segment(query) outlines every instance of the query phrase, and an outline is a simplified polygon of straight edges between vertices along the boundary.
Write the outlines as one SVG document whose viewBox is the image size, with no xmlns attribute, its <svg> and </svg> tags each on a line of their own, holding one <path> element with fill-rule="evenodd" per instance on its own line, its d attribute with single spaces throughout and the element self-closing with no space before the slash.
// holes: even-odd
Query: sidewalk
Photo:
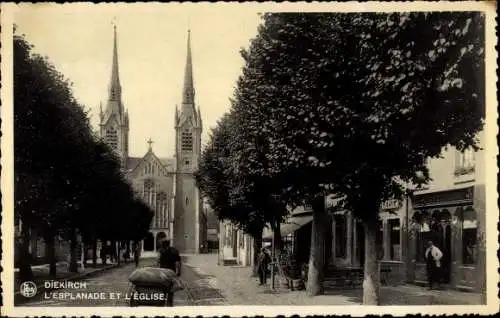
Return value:
<svg viewBox="0 0 500 318">
<path fill-rule="evenodd" d="M 217 254 L 201 254 L 199 255 L 184 255 L 184 265 L 193 268 L 198 275 L 208 277 L 213 287 L 221 290 L 229 305 L 358 305 L 362 303 L 362 289 L 351 290 L 325 290 L 325 294 L 313 297 L 308 297 L 304 291 L 292 291 L 282 288 L 272 291 L 269 280 L 267 286 L 258 286 L 258 277 L 251 277 L 251 267 L 217 265 Z M 428 290 L 421 287 L 410 285 L 403 285 L 399 286 L 382 286 L 380 292 L 380 305 L 477 305 L 481 304 L 481 295 L 476 293 L 463 292 L 451 290 Z"/>
</svg>

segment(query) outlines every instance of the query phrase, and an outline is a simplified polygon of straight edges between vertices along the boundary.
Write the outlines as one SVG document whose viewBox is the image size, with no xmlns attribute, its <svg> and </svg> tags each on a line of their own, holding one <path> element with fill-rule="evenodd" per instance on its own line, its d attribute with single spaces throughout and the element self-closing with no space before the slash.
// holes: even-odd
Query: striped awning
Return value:
<svg viewBox="0 0 500 318">
<path fill-rule="evenodd" d="M 311 222 L 313 218 L 312 215 L 304 215 L 302 216 L 296 216 L 288 218 L 286 222 L 281 223 L 280 230 L 282 237 L 292 233 Z M 269 228 L 265 228 L 263 234 L 263 240 L 267 240 L 272 239 L 273 235 L 273 231 Z"/>
</svg>

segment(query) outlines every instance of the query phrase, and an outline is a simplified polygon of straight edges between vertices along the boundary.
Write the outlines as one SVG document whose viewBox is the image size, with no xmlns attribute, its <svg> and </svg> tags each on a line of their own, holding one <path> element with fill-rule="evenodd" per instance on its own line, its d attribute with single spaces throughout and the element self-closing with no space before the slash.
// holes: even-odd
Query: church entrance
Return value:
<svg viewBox="0 0 500 318">
<path fill-rule="evenodd" d="M 166 238 L 166 234 L 163 232 L 159 232 L 158 234 L 157 232 L 156 239 L 156 248 L 158 251 L 160 247 L 161 249 L 161 244 Z"/>
<path fill-rule="evenodd" d="M 144 251 L 154 251 L 154 238 L 152 233 L 148 233 L 145 238 L 144 241 Z"/>
</svg>

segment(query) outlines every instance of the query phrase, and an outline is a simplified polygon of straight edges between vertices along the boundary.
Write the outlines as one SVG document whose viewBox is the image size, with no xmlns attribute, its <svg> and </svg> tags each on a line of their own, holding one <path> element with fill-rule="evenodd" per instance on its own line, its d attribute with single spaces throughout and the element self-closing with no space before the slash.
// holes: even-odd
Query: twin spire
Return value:
<svg viewBox="0 0 500 318">
<path fill-rule="evenodd" d="M 188 30 L 187 47 L 187 56 L 185 68 L 184 82 L 183 93 L 183 98 L 182 103 L 194 105 L 194 99 L 195 95 L 193 79 L 192 58 L 191 52 L 190 35 L 190 30 Z M 114 25 L 114 36 L 112 66 L 111 77 L 109 89 L 109 100 L 121 102 L 121 88 L 119 76 L 118 56 L 117 41 L 117 36 L 116 25 Z"/>
<path fill-rule="evenodd" d="M 113 39 L 113 50 L 112 63 L 111 76 L 109 88 L 109 94 L 108 105 L 106 110 L 106 114 L 111 114 L 113 113 L 122 115 L 124 112 L 121 97 L 122 90 L 119 75 L 117 39 L 117 30 L 116 25 L 113 25 L 114 38 Z M 182 101 L 182 113 L 186 112 L 186 114 L 192 114 L 197 121 L 201 121 L 200 109 L 196 110 L 195 107 L 195 94 L 193 77 L 193 73 L 190 30 L 188 30 L 187 45 L 187 53 L 184 76 L 184 81 Z M 127 115 L 125 111 L 125 120 L 128 121 Z M 176 123 L 178 114 L 176 109 Z M 101 111 L 102 120 L 104 115 Z"/>
<path fill-rule="evenodd" d="M 121 87 L 119 78 L 118 55 L 117 44 L 117 40 L 116 25 L 114 25 L 114 39 L 113 54 L 112 65 L 111 78 L 109 90 L 109 101 L 121 101 Z"/>
<path fill-rule="evenodd" d="M 194 105 L 194 95 L 195 95 L 193 79 L 192 60 L 191 53 L 190 34 L 190 30 L 188 30 L 187 47 L 187 56 L 185 68 L 184 81 L 183 95 L 183 99 L 182 103 L 185 105 L 187 104 Z"/>
</svg>

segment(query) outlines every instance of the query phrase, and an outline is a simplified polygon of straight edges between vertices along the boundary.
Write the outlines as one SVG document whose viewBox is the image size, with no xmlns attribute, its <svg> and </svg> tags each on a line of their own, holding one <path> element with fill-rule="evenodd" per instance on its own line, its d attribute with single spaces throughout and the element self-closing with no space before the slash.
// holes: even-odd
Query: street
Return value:
<svg viewBox="0 0 500 318">
<path fill-rule="evenodd" d="M 217 255 L 213 254 L 183 255 L 182 279 L 185 284 L 185 289 L 176 293 L 174 297 L 174 306 L 229 305 L 356 305 L 362 304 L 362 289 L 349 289 L 327 288 L 324 295 L 309 298 L 304 291 L 293 291 L 279 287 L 273 290 L 269 279 L 266 286 L 259 286 L 257 278 L 251 276 L 251 267 L 239 266 L 217 266 Z M 73 299 L 46 299 L 45 292 L 39 292 L 38 295 L 18 305 L 23 306 L 86 307 L 91 306 L 129 306 L 129 301 L 124 296 L 112 299 L 111 294 L 118 294 L 125 295 L 130 292 L 131 285 L 128 281 L 129 276 L 135 268 L 135 264 L 128 264 L 117 268 L 113 268 L 99 273 L 92 277 L 78 281 L 82 288 L 63 288 L 50 290 L 46 294 L 54 293 L 72 295 L 80 293 L 102 295 L 96 299 L 77 300 Z M 381 290 L 381 305 L 453 305 L 478 304 L 482 303 L 481 294 L 466 292 L 461 292 L 450 290 L 434 290 L 430 291 L 425 288 L 409 285 L 399 285 L 397 286 L 384 286 Z M 147 266 L 153 264 L 154 259 L 143 259 L 139 266 Z"/>
<path fill-rule="evenodd" d="M 81 281 L 85 288 L 63 288 L 40 293 L 29 301 L 25 302 L 20 306 L 59 306 L 63 307 L 96 306 L 129 306 L 129 301 L 122 296 L 118 299 L 117 294 L 125 295 L 130 292 L 132 286 L 128 279 L 129 275 L 135 270 L 135 266 L 132 262 L 121 267 L 105 271 L 95 276 Z M 185 284 L 185 289 L 174 294 L 174 306 L 215 305 L 223 304 L 225 300 L 220 291 L 212 287 L 210 277 L 198 274 L 191 268 L 187 266 L 183 266 L 181 277 Z M 54 299 L 53 293 L 71 295 L 75 296 L 79 293 L 102 295 L 97 299 L 75 300 L 68 297 L 65 299 Z M 154 259 L 145 259 L 141 261 L 140 266 L 147 266 L 153 264 Z"/>
</svg>

